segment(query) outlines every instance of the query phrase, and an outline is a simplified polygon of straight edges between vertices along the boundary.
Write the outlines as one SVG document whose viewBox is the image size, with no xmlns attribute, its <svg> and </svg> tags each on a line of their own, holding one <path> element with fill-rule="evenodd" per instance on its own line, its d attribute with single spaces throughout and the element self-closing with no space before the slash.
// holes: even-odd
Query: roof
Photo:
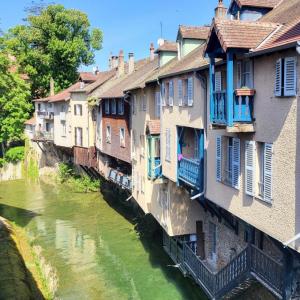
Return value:
<svg viewBox="0 0 300 300">
<path fill-rule="evenodd" d="M 205 66 L 208 66 L 209 64 L 208 60 L 204 58 L 203 54 L 204 52 L 205 45 L 201 45 L 196 48 L 191 52 L 182 58 L 182 59 L 178 60 L 169 68 L 160 73 L 159 77 L 161 78 L 169 76 L 174 74 L 185 73 L 198 69 Z"/>
<path fill-rule="evenodd" d="M 32 118 L 24 122 L 25 125 L 35 125 L 36 124 L 36 120 L 34 115 Z"/>
<path fill-rule="evenodd" d="M 236 0 L 235 2 L 240 6 L 238 7 L 247 6 L 255 7 L 266 8 L 273 8 L 280 3 L 281 0 Z"/>
<path fill-rule="evenodd" d="M 179 51 L 178 50 L 177 48 L 177 44 L 176 42 L 168 41 L 167 42 L 165 39 L 164 44 L 163 44 L 154 52 L 157 53 L 158 53 L 162 51 L 175 52 Z"/>
<path fill-rule="evenodd" d="M 151 136 L 152 135 L 156 135 L 160 134 L 160 120 L 152 120 L 147 122 L 147 129 Z"/>
<path fill-rule="evenodd" d="M 278 28 L 279 24 L 269 22 L 232 20 L 222 19 L 214 19 L 209 36 L 208 41 L 214 32 L 215 32 L 224 51 L 226 52 L 228 48 L 249 49 L 256 48 L 259 44 L 269 36 L 272 32 Z"/>
<path fill-rule="evenodd" d="M 210 27 L 208 26 L 187 26 L 181 25 L 179 26 L 178 35 L 180 34 L 182 38 L 193 39 L 199 39 L 206 40 L 208 36 L 210 29 Z"/>
<path fill-rule="evenodd" d="M 101 72 L 97 74 L 96 74 L 93 72 L 80 72 L 80 77 L 79 77 L 82 81 L 89 82 L 93 82 L 97 80 L 98 76 L 98 74 L 103 73 Z"/>
<path fill-rule="evenodd" d="M 91 95 L 100 99 L 107 98 L 120 98 L 124 96 L 124 91 L 127 91 L 129 87 L 137 85 L 142 80 L 152 72 L 158 65 L 158 57 L 154 57 L 156 58 L 152 61 L 148 58 L 140 61 L 136 65 L 134 72 L 130 74 L 125 74 L 121 77 L 117 77 L 113 80 L 109 80 L 106 84 L 95 90 Z"/>
</svg>

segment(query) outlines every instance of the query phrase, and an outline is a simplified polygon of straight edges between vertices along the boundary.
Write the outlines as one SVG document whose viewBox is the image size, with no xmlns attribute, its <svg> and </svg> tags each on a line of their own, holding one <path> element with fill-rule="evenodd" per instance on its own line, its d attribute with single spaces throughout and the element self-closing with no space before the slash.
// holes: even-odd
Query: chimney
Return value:
<svg viewBox="0 0 300 300">
<path fill-rule="evenodd" d="M 109 61 L 108 66 L 110 71 L 113 67 L 112 54 L 112 52 L 111 52 L 109 57 Z"/>
<path fill-rule="evenodd" d="M 111 60 L 112 62 L 112 68 L 117 68 L 118 66 L 118 56 L 112 56 Z"/>
<path fill-rule="evenodd" d="M 120 50 L 118 61 L 118 75 L 120 78 L 123 74 L 124 76 L 125 70 L 124 55 L 124 54 L 123 50 Z"/>
<path fill-rule="evenodd" d="M 155 56 L 154 53 L 155 50 L 154 45 L 152 42 L 150 45 L 150 61 L 153 61 Z"/>
<path fill-rule="evenodd" d="M 94 72 L 95 75 L 98 75 L 100 73 L 99 68 L 100 67 L 96 66 Z"/>
<path fill-rule="evenodd" d="M 54 88 L 55 83 L 52 77 L 50 79 L 50 96 L 54 96 L 55 94 L 55 86 Z"/>
<path fill-rule="evenodd" d="M 129 53 L 128 56 L 128 72 L 129 74 L 133 73 L 133 72 L 135 68 L 134 53 Z"/>
<path fill-rule="evenodd" d="M 215 9 L 215 18 L 224 19 L 226 18 L 227 10 L 228 9 L 224 6 L 223 1 L 224 0 L 219 0 L 218 5 Z"/>
</svg>

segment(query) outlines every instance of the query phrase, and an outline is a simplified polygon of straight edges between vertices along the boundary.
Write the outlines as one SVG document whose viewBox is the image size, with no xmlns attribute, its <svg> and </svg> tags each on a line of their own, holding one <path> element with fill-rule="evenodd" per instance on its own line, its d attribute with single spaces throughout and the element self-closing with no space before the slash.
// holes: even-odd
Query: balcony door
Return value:
<svg viewBox="0 0 300 300">
<path fill-rule="evenodd" d="M 76 127 L 75 130 L 75 144 L 76 146 L 80 146 L 80 148 L 83 144 L 83 141 L 82 128 L 78 127 Z"/>
</svg>

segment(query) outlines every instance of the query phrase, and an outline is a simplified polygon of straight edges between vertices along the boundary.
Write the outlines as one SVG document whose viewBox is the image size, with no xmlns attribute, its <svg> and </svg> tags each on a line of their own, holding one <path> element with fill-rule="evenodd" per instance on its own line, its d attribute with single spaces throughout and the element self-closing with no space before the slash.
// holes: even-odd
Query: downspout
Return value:
<svg viewBox="0 0 300 300">
<path fill-rule="evenodd" d="M 204 173 L 203 188 L 202 192 L 199 193 L 190 198 L 192 200 L 203 197 L 206 193 L 207 181 L 207 130 L 208 126 L 207 117 L 207 101 L 208 103 L 207 94 L 207 80 L 205 76 L 203 76 L 199 73 L 195 72 L 195 74 L 199 81 L 200 81 L 204 91 L 204 117 Z"/>
</svg>

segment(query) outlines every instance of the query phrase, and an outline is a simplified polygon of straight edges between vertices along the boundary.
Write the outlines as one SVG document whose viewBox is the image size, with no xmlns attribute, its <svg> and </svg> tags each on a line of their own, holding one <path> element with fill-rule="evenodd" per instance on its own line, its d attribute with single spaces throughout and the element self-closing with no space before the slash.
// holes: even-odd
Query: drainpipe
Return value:
<svg viewBox="0 0 300 300">
<path fill-rule="evenodd" d="M 199 81 L 200 81 L 204 91 L 204 99 L 205 103 L 204 104 L 204 172 L 203 189 L 200 193 L 190 198 L 192 200 L 196 200 L 194 199 L 200 198 L 205 195 L 206 191 L 207 183 L 207 137 L 207 130 L 208 126 L 207 121 L 207 101 L 208 103 L 207 94 L 207 80 L 205 76 L 203 76 L 199 73 L 195 72 L 194 74 L 195 74 Z"/>
</svg>

